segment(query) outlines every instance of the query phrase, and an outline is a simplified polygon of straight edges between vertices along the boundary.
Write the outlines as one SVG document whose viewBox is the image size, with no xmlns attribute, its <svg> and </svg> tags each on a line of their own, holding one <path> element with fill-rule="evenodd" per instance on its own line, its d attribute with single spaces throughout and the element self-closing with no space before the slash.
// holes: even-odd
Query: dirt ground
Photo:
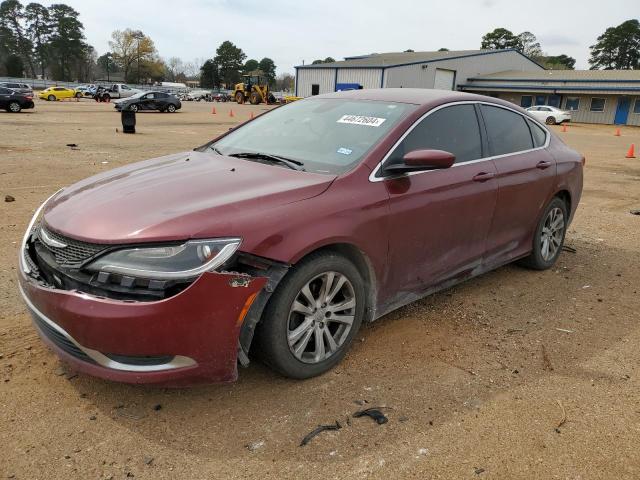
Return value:
<svg viewBox="0 0 640 480">
<path fill-rule="evenodd" d="M 629 212 L 640 207 L 640 159 L 623 159 L 632 141 L 640 148 L 640 129 L 624 128 L 617 138 L 611 126 L 571 125 L 561 138 L 587 156 L 584 195 L 566 241 L 576 252 L 563 252 L 555 269 L 537 273 L 511 265 L 396 311 L 362 330 L 350 354 L 338 368 L 319 378 L 301 382 L 283 379 L 256 362 L 241 372 L 238 383 L 174 390 L 116 384 L 68 372 L 38 339 L 16 288 L 17 247 L 33 210 L 52 192 L 89 175 L 131 162 L 191 148 L 266 108 L 216 103 L 217 115 L 211 115 L 212 104 L 188 103 L 177 114 L 139 113 L 137 135 L 118 134 L 119 118 L 111 105 L 88 102 L 50 103 L 39 101 L 35 110 L 18 115 L 0 113 L 0 478 L 53 479 L 387 478 L 454 479 L 640 479 L 640 281 L 640 217 Z M 368 406 L 387 406 L 388 424 L 378 425 L 368 418 L 345 420 L 366 401 Z M 340 420 L 342 430 L 323 433 L 302 448 L 299 441 L 314 427 Z M 14 203 L 3 202 L 4 195 L 16 197 Z"/>
</svg>

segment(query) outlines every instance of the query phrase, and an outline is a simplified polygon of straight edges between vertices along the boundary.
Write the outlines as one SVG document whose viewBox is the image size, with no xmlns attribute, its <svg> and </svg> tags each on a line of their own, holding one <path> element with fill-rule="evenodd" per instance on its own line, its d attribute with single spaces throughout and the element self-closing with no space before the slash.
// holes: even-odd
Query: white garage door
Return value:
<svg viewBox="0 0 640 480">
<path fill-rule="evenodd" d="M 436 69 L 435 80 L 434 88 L 444 90 L 453 90 L 454 86 L 455 75 L 455 71 L 451 70 L 440 69 Z"/>
</svg>

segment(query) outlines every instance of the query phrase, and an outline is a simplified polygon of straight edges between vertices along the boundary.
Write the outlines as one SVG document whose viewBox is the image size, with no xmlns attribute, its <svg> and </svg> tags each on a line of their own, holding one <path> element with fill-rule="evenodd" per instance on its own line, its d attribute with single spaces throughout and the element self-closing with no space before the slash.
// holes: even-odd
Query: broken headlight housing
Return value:
<svg viewBox="0 0 640 480">
<path fill-rule="evenodd" d="M 127 248 L 113 251 L 99 258 L 87 266 L 87 270 L 98 272 L 105 272 L 141 278 L 158 279 L 187 279 L 195 277 L 205 272 L 215 270 L 229 260 L 237 250 L 241 242 L 241 238 L 224 238 L 207 240 L 192 240 L 179 245 L 157 246 Z"/>
</svg>

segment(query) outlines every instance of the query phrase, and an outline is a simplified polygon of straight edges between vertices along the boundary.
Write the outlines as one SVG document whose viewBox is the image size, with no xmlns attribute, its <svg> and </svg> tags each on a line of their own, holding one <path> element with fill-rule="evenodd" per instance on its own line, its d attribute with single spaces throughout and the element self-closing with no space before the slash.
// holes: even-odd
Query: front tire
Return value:
<svg viewBox="0 0 640 480">
<path fill-rule="evenodd" d="M 19 113 L 21 110 L 21 105 L 17 102 L 10 102 L 7 108 L 7 111 L 11 113 Z"/>
<path fill-rule="evenodd" d="M 244 95 L 242 92 L 238 92 L 235 97 L 236 102 L 239 104 L 243 104 L 245 100 Z"/>
<path fill-rule="evenodd" d="M 138 110 L 138 106 L 135 104 L 133 104 L 128 107 L 128 110 L 135 112 L 139 111 Z"/>
<path fill-rule="evenodd" d="M 548 116 L 545 122 L 548 125 L 555 125 L 557 122 L 555 117 L 551 116 Z"/>
<path fill-rule="evenodd" d="M 263 321 L 259 324 L 256 339 L 263 360 L 275 370 L 285 376 L 298 379 L 306 379 L 325 373 L 342 360 L 360 327 L 365 311 L 365 291 L 363 279 L 359 271 L 346 257 L 333 253 L 321 253 L 311 255 L 294 267 L 283 280 L 269 302 L 263 314 Z"/>
<path fill-rule="evenodd" d="M 262 99 L 261 95 L 257 92 L 255 92 L 255 91 L 251 93 L 250 98 L 249 100 L 252 105 L 257 105 L 261 103 Z"/>
<path fill-rule="evenodd" d="M 545 270 L 550 268 L 555 264 L 564 244 L 568 219 L 567 205 L 562 199 L 555 197 L 548 205 L 540 219 L 534 235 L 532 252 L 529 256 L 521 260 L 520 264 L 526 267 L 537 270 Z"/>
<path fill-rule="evenodd" d="M 55 101 L 56 99 L 57 98 L 53 95 L 49 95 L 47 98 L 48 101 Z"/>
</svg>

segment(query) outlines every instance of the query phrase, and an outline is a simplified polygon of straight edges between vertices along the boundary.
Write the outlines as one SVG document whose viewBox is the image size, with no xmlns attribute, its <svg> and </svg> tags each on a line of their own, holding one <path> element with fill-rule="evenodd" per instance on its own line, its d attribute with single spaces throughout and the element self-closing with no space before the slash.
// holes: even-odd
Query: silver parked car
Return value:
<svg viewBox="0 0 640 480">
<path fill-rule="evenodd" d="M 7 88 L 24 95 L 33 96 L 33 90 L 31 86 L 27 84 L 23 83 L 9 82 L 0 82 L 0 87 Z"/>
</svg>

